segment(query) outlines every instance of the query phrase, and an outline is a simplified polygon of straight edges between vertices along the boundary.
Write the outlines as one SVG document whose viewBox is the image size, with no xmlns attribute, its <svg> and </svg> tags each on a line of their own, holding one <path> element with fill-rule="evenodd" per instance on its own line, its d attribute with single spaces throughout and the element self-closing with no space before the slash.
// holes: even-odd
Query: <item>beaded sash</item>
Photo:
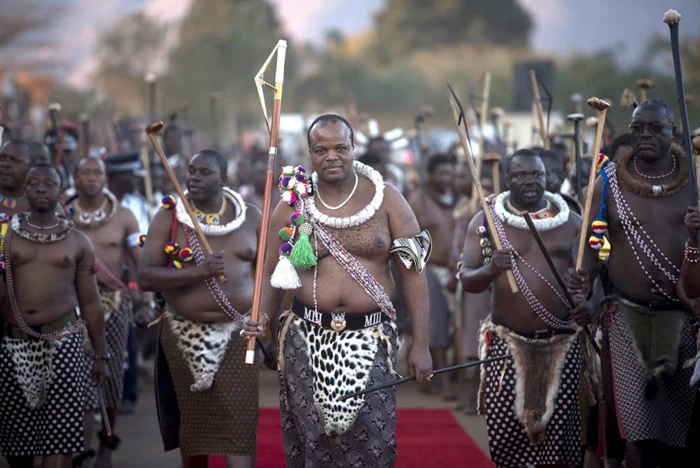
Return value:
<svg viewBox="0 0 700 468">
<path fill-rule="evenodd" d="M 517 284 L 528 304 L 540 319 L 551 328 L 559 329 L 564 328 L 569 328 L 574 324 L 574 319 L 564 320 L 560 319 L 548 311 L 539 301 L 530 289 L 521 273 L 517 263 L 516 258 L 537 275 L 554 293 L 565 306 L 569 307 L 568 303 L 560 292 L 540 273 L 529 264 L 513 247 L 510 243 L 507 237 L 500 217 L 496 212 L 493 203 L 488 206 L 492 215 L 493 221 L 502 244 L 503 249 L 512 249 L 511 260 L 513 275 Z"/>
<path fill-rule="evenodd" d="M 308 219 L 313 223 L 316 237 L 320 239 L 329 252 L 336 260 L 365 291 L 381 310 L 385 314 L 393 320 L 396 320 L 396 312 L 391 300 L 384 289 L 366 268 L 356 259 L 327 231 L 315 220 L 307 210 Z"/>
</svg>

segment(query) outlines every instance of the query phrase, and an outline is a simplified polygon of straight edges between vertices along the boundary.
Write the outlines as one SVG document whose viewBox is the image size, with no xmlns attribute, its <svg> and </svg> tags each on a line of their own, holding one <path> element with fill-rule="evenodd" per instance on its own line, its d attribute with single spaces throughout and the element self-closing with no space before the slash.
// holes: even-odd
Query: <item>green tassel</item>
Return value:
<svg viewBox="0 0 700 468">
<path fill-rule="evenodd" d="M 316 258 L 308 234 L 302 231 L 298 240 L 294 244 L 292 252 L 290 256 L 290 260 L 293 266 L 300 269 L 310 269 L 316 265 Z"/>
</svg>

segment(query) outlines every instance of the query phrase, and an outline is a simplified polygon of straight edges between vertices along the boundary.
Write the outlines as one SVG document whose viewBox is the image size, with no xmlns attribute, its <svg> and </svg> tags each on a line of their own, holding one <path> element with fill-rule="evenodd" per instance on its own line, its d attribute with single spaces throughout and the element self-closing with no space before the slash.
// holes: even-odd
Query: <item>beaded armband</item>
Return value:
<svg viewBox="0 0 700 468">
<path fill-rule="evenodd" d="M 691 263 L 698 263 L 700 260 L 700 248 L 691 247 L 688 240 L 685 245 L 684 256 L 684 261 Z"/>
</svg>

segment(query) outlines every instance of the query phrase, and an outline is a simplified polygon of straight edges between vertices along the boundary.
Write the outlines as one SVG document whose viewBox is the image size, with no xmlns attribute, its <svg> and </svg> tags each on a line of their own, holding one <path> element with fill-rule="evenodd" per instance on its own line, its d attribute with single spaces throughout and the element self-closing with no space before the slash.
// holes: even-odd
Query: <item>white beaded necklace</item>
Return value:
<svg viewBox="0 0 700 468">
<path fill-rule="evenodd" d="M 375 187 L 375 194 L 370 204 L 354 215 L 347 217 L 331 217 L 320 212 L 315 205 L 314 196 L 308 197 L 305 201 L 305 207 L 314 220 L 325 226 L 337 229 L 344 229 L 358 226 L 366 222 L 372 218 L 380 207 L 383 201 L 384 191 L 384 182 L 382 176 L 375 170 L 368 166 L 357 161 L 353 161 L 353 168 L 355 173 L 363 176 L 369 179 Z M 315 171 L 312 175 L 312 180 L 314 187 L 314 193 L 316 191 L 318 176 Z"/>
<path fill-rule="evenodd" d="M 567 203 L 560 195 L 545 191 L 544 196 L 545 200 L 554 204 L 557 208 L 559 212 L 553 218 L 537 219 L 532 219 L 537 231 L 546 231 L 554 229 L 561 226 L 567 222 L 570 214 L 570 210 Z M 510 196 L 510 192 L 506 191 L 497 196 L 494 203 L 494 207 L 495 211 L 504 222 L 513 227 L 527 230 L 528 228 L 526 221 L 522 216 L 510 213 L 505 207 L 505 201 Z"/>
</svg>

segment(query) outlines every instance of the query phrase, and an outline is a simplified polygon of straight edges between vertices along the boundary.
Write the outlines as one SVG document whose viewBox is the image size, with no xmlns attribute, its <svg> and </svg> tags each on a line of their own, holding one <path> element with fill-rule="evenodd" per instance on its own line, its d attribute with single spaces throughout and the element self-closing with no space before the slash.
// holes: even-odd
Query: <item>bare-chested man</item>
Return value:
<svg viewBox="0 0 700 468">
<path fill-rule="evenodd" d="M 214 253 L 206 256 L 181 200 L 158 212 L 150 226 L 143 254 L 139 278 L 142 289 L 162 293 L 166 308 L 161 328 L 159 352 L 156 361 L 156 388 L 161 431 L 166 452 L 180 447 L 185 468 L 207 467 L 209 454 L 226 454 L 231 467 L 251 467 L 255 465 L 256 432 L 258 417 L 258 372 L 255 366 L 244 364 L 246 342 L 237 331 L 241 330 L 243 317 L 251 308 L 253 289 L 253 269 L 257 251 L 260 211 L 244 202 L 239 194 L 225 187 L 227 179 L 227 165 L 223 155 L 213 150 L 204 150 L 194 156 L 189 163 L 187 175 L 188 200 Z M 217 278 L 224 275 L 227 281 L 221 284 Z"/>
<path fill-rule="evenodd" d="M 390 388 L 340 402 L 338 396 L 394 379 L 396 343 L 395 311 L 391 299 L 395 292 L 389 266 L 395 248 L 401 251 L 400 268 L 406 302 L 412 316 L 413 340 L 409 360 L 410 373 L 423 383 L 432 370 L 428 344 L 428 297 L 426 279 L 420 275 L 429 254 L 429 235 L 419 235 L 419 226 L 407 202 L 395 188 L 385 184 L 378 172 L 354 160 L 354 134 L 348 122 L 338 115 L 321 115 L 309 126 L 308 141 L 314 175 L 311 182 L 302 167 L 285 166 L 280 182 L 282 201 L 272 215 L 266 258 L 262 310 L 272 315 L 273 332 L 279 327 L 280 406 L 287 467 L 294 468 L 365 466 L 393 467 L 396 456 L 396 392 Z M 245 334 L 250 337 L 260 335 L 268 324 L 264 319 L 257 323 L 248 320 Z M 293 306 L 280 315 L 284 289 L 294 289 Z"/>
<path fill-rule="evenodd" d="M 426 274 L 428 282 L 430 303 L 430 351 L 436 368 L 447 367 L 447 352 L 452 344 L 450 329 L 450 323 L 453 318 L 451 309 L 452 295 L 446 287 L 454 278 L 456 265 L 451 250 L 455 223 L 453 215 L 455 204 L 453 182 L 456 160 L 451 154 L 434 154 L 428 159 L 426 184 L 423 190 L 414 191 L 409 198 L 410 205 L 419 223 L 420 228 L 429 231 L 434 241 L 432 253 Z M 450 375 L 446 374 L 435 379 L 440 382 L 443 399 L 454 400 L 455 396 L 449 382 Z"/>
<path fill-rule="evenodd" d="M 608 329 L 617 410 L 621 436 L 633 444 L 641 466 L 681 466 L 696 388 L 689 385 L 692 369 L 684 369 L 683 365 L 696 351 L 694 328 L 696 323 L 688 304 L 684 304 L 677 290 L 685 243 L 688 238 L 684 217 L 691 196 L 686 155 L 681 147 L 673 143 L 674 117 L 669 105 L 659 100 L 647 100 L 634 111 L 631 121 L 632 151 L 622 154 L 616 162 L 607 164 L 596 181 L 592 212 L 598 215 L 597 223 L 605 222 L 612 249 L 607 264 L 607 277 L 602 279 L 611 293 L 607 299 L 602 322 Z M 590 279 L 571 271 L 567 275 L 572 293 L 587 289 Z M 595 277 L 597 250 L 586 247 L 585 271 Z M 593 234 L 592 227 L 587 227 L 587 237 Z"/>
<path fill-rule="evenodd" d="M 0 151 L 0 213 L 4 213 L 8 219 L 14 214 L 27 211 L 29 207 L 24 195 L 24 184 L 26 176 L 33 162 L 32 156 L 31 145 L 27 141 L 16 139 L 12 139 L 5 143 Z"/>
<path fill-rule="evenodd" d="M 553 465 L 568 466 L 582 464 L 581 415 L 579 407 L 579 382 L 582 364 L 582 334 L 577 330 L 568 304 L 521 214 L 524 210 L 529 213 L 558 270 L 562 275 L 574 262 L 573 252 L 581 223 L 580 217 L 572 212 L 560 196 L 545 191 L 546 179 L 545 166 L 536 152 L 525 149 L 515 152 L 508 160 L 506 171 L 507 191 L 497 196 L 489 205 L 503 249 L 494 251 L 486 226 L 484 212 L 479 212 L 471 221 L 464 246 L 461 279 L 464 291 L 478 293 L 492 285 L 491 316 L 484 321 L 480 333 L 480 359 L 511 354 L 514 360 L 490 364 L 483 369 L 478 410 L 487 417 L 491 458 L 499 466 Z M 517 294 L 512 293 L 505 273 L 511 270 L 521 290 Z M 591 320 L 582 305 L 575 310 L 583 325 Z"/>
<path fill-rule="evenodd" d="M 70 466 L 72 454 L 83 451 L 83 404 L 90 366 L 94 383 L 102 386 L 107 376 L 107 365 L 110 355 L 105 351 L 103 318 L 95 278 L 95 259 L 92 245 L 87 237 L 73 228 L 68 220 L 57 217 L 56 210 L 61 191 L 60 173 L 50 165 L 40 164 L 29 170 L 25 184 L 25 194 L 31 211 L 16 215 L 11 222 L 2 224 L 3 248 L 5 265 L 2 308 L 2 341 L 0 347 L 0 448 L 12 467 L 32 468 L 34 457 L 44 457 L 43 467 Z M 94 353 L 89 358 L 84 351 L 84 325 L 86 325 Z M 75 313 L 78 306 L 80 310 L 80 317 Z"/>
<path fill-rule="evenodd" d="M 124 284 L 123 279 L 127 254 L 137 268 L 140 254 L 138 244 L 139 231 L 137 222 L 132 212 L 122 206 L 117 199 L 106 187 L 107 182 L 104 163 L 100 158 L 86 157 L 80 160 L 74 175 L 77 194 L 66 201 L 66 212 L 78 229 L 90 238 L 95 250 L 95 260 L 97 267 L 97 278 L 104 316 L 107 350 L 112 357 L 109 363 L 110 376 L 104 390 L 104 398 L 112 429 L 115 430 L 118 407 L 122 400 L 124 373 L 124 358 L 134 299 L 138 301 L 135 305 L 139 313 L 148 314 L 143 308 L 149 307 L 143 303 L 137 283 Z M 88 449 L 92 446 L 92 424 L 95 411 L 100 410 L 96 387 L 88 386 L 85 404 L 85 436 Z M 109 437 L 101 431 L 99 435 L 100 445 L 96 464 L 98 468 L 111 466 L 111 452 L 118 446 L 119 438 L 114 434 Z"/>
</svg>

